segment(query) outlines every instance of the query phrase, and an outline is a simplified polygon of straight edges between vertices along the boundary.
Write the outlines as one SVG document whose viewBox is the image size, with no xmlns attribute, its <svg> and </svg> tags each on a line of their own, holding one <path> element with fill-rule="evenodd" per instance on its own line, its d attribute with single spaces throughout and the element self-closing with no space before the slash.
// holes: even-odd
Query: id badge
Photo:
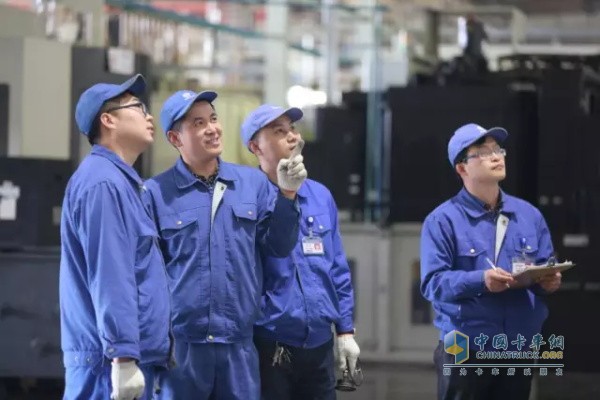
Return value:
<svg viewBox="0 0 600 400">
<path fill-rule="evenodd" d="M 512 260 L 512 273 L 515 274 L 521 273 L 523 271 L 527 269 L 527 265 L 524 260 L 520 257 L 514 257 Z"/>
<path fill-rule="evenodd" d="M 528 268 L 532 263 L 530 259 L 527 256 L 523 255 L 519 255 L 521 256 L 516 256 L 512 258 L 512 274 L 516 274 L 520 273 Z"/>
<path fill-rule="evenodd" d="M 304 255 L 323 255 L 324 253 L 323 242 L 321 238 L 322 237 L 315 236 L 311 237 L 304 237 L 302 240 L 302 246 Z"/>
</svg>

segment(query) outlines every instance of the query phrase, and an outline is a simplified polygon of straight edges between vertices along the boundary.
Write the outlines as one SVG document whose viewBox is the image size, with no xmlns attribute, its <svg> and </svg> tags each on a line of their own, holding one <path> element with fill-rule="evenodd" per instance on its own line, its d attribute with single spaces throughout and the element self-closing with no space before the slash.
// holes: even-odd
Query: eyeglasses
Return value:
<svg viewBox="0 0 600 400">
<path fill-rule="evenodd" d="M 504 148 L 497 147 L 493 149 L 483 148 L 472 154 L 466 156 L 462 161 L 466 163 L 470 159 L 475 158 L 479 158 L 482 160 L 487 160 L 491 159 L 493 155 L 502 156 L 500 157 L 505 157 L 507 153 Z"/>
<path fill-rule="evenodd" d="M 123 105 L 112 107 L 106 110 L 107 113 L 115 111 L 120 109 L 131 108 L 139 108 L 145 117 L 148 115 L 148 110 L 146 105 L 142 102 L 137 102 L 135 103 L 134 103 Z"/>
</svg>

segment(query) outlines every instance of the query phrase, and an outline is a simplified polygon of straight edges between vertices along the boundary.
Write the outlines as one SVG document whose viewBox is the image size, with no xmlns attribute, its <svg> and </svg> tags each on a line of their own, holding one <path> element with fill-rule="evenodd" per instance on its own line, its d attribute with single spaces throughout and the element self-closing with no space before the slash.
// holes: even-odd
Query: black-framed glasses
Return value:
<svg viewBox="0 0 600 400">
<path fill-rule="evenodd" d="M 507 153 L 505 149 L 500 147 L 498 147 L 491 149 L 487 148 L 483 148 L 472 154 L 466 156 L 462 161 L 466 163 L 470 159 L 474 158 L 478 158 L 482 160 L 487 160 L 491 159 L 495 155 L 505 157 Z"/>
<path fill-rule="evenodd" d="M 146 105 L 142 102 L 137 102 L 129 104 L 128 104 L 112 107 L 106 110 L 107 113 L 115 111 L 120 109 L 131 108 L 139 108 L 139 109 L 143 114 L 145 118 L 148 114 L 148 110 Z"/>
</svg>

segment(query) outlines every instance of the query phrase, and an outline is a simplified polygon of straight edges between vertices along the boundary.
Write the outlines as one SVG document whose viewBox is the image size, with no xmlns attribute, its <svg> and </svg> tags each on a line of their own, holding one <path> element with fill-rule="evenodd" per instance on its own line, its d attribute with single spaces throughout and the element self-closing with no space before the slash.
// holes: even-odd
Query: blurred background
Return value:
<svg viewBox="0 0 600 400">
<path fill-rule="evenodd" d="M 307 142 L 304 154 L 310 177 L 329 187 L 338 203 L 344 243 L 352 269 L 356 300 L 356 324 L 365 380 L 357 392 L 340 394 L 339 399 L 435 399 L 436 383 L 432 357 L 439 336 L 432 325 L 432 309 L 419 293 L 419 242 L 421 223 L 426 214 L 461 188 L 447 161 L 446 144 L 454 129 L 467 122 L 508 128 L 506 191 L 530 201 L 542 211 L 550 227 L 558 257 L 572 259 L 579 265 L 564 275 L 562 289 L 547 300 L 551 311 L 543 334 L 565 336 L 564 369 L 536 375 L 531 399 L 600 399 L 600 351 L 592 328 L 600 305 L 600 75 L 600 0 L 226 0 L 220 1 L 144 0 L 0 0 L 0 399 L 60 399 L 62 386 L 58 299 L 59 233 L 60 207 L 67 179 L 90 148 L 74 122 L 74 106 L 83 90 L 97 82 L 121 82 L 138 71 L 146 76 L 150 89 L 146 100 L 157 121 L 161 104 L 175 89 L 215 90 L 220 94 L 215 104 L 224 128 L 225 161 L 255 165 L 254 157 L 240 144 L 239 127 L 247 112 L 263 102 L 302 107 L 306 114 L 299 126 Z M 134 165 L 145 179 L 171 166 L 178 155 L 157 128 L 155 144 Z"/>
</svg>

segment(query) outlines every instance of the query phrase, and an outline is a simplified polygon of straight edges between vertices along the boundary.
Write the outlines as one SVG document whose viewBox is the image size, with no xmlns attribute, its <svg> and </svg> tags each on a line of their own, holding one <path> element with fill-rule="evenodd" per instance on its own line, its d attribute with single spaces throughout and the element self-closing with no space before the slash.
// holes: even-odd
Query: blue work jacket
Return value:
<svg viewBox="0 0 600 400">
<path fill-rule="evenodd" d="M 263 255 L 264 281 L 261 303 L 262 317 L 256 322 L 255 335 L 297 347 L 315 348 L 331 340 L 333 323 L 338 333 L 353 332 L 353 316 L 354 302 L 350 271 L 343 247 L 338 227 L 338 213 L 333 197 L 327 188 L 318 182 L 308 179 L 299 188 L 298 195 L 301 212 L 300 228 L 294 249 L 288 257 L 282 258 Z M 303 249 L 303 239 L 312 237 L 319 238 L 323 246 L 323 254 L 307 254 Z"/>
<path fill-rule="evenodd" d="M 456 196 L 437 207 L 424 221 L 421 240 L 421 292 L 433 305 L 436 314 L 434 324 L 440 331 L 442 340 L 446 333 L 457 330 L 469 336 L 472 348 L 479 351 L 480 346 L 475 344 L 474 338 L 482 334 L 488 337 L 485 349 L 490 351 L 494 335 L 506 334 L 509 342 L 517 340 L 519 334 L 525 337 L 529 345 L 533 336 L 541 333 L 542 325 L 549 312 L 541 297 L 544 292 L 539 285 L 518 289 L 510 289 L 497 293 L 488 292 L 484 282 L 484 270 L 491 268 L 486 257 L 493 261 L 495 257 L 497 211 L 487 211 L 483 202 L 476 198 L 463 188 Z M 543 262 L 553 255 L 553 248 L 547 224 L 539 210 L 527 202 L 501 192 L 501 206 L 499 212 L 509 218 L 507 229 L 495 263 L 497 267 L 512 273 L 512 258 L 524 254 L 537 263 Z"/>
<path fill-rule="evenodd" d="M 142 182 L 136 171 L 113 152 L 96 144 L 69 181 L 64 198 L 61 221 L 61 258 L 59 290 L 60 294 L 62 348 L 66 367 L 85 366 L 96 369 L 109 359 L 120 357 L 131 357 L 143 364 L 167 366 L 170 344 L 169 332 L 170 302 L 165 267 L 158 245 L 158 235 L 154 224 L 141 199 Z"/>
<path fill-rule="evenodd" d="M 218 178 L 213 189 L 194 176 L 180 158 L 173 167 L 146 182 L 145 200 L 160 230 L 160 242 L 170 282 L 173 306 L 172 324 L 175 337 L 194 343 L 234 343 L 252 337 L 254 323 L 259 314 L 259 303 L 262 280 L 262 268 L 258 248 L 268 254 L 282 257 L 288 255 L 296 242 L 299 214 L 296 202 L 284 197 L 271 187 L 266 175 L 256 168 L 232 164 L 219 160 Z"/>
</svg>

